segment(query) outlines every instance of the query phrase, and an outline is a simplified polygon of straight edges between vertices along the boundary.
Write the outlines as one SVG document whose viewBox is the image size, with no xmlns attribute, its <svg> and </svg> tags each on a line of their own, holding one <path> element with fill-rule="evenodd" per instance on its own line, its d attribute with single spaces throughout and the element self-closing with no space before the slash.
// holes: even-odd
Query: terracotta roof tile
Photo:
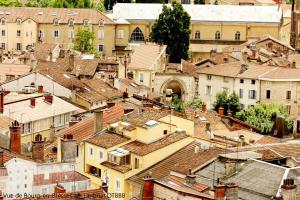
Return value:
<svg viewBox="0 0 300 200">
<path fill-rule="evenodd" d="M 172 144 L 188 137 L 185 133 L 172 133 L 159 140 L 149 144 L 146 144 L 138 141 L 134 141 L 124 145 L 120 148 L 122 148 L 140 156 L 144 156 L 148 154 L 158 150 Z"/>
<path fill-rule="evenodd" d="M 122 93 L 118 90 L 113 87 L 107 83 L 101 80 L 97 79 L 90 79 L 88 80 L 83 80 L 83 83 L 87 85 L 88 87 L 92 88 L 97 92 L 105 97 L 109 99 L 113 99 L 122 97 Z"/>
<path fill-rule="evenodd" d="M 58 183 L 62 183 L 78 181 L 82 181 L 89 180 L 89 178 L 83 175 L 78 172 L 74 171 L 70 171 L 66 172 L 61 172 L 49 173 L 49 179 L 45 179 L 45 175 L 44 174 L 40 174 L 34 175 L 33 180 L 33 184 L 34 186 L 49 185 Z"/>
<path fill-rule="evenodd" d="M 111 162 L 106 161 L 104 162 L 103 162 L 100 164 L 109 168 L 117 171 L 123 173 L 129 172 L 131 169 L 131 167 L 126 165 L 119 165 L 111 163 Z"/>
<path fill-rule="evenodd" d="M 1 168 L 0 166 L 0 177 L 3 176 L 8 176 L 8 173 L 6 168 Z"/>
<path fill-rule="evenodd" d="M 101 133 L 85 141 L 92 144 L 93 144 L 106 149 L 110 148 L 123 143 L 130 140 L 130 139 L 126 137 L 115 133 L 110 132 L 106 131 L 108 132 Z"/>
<path fill-rule="evenodd" d="M 264 136 L 262 137 L 258 140 L 255 142 L 258 144 L 270 144 L 279 143 L 283 141 L 281 139 L 270 136 Z"/>
</svg>

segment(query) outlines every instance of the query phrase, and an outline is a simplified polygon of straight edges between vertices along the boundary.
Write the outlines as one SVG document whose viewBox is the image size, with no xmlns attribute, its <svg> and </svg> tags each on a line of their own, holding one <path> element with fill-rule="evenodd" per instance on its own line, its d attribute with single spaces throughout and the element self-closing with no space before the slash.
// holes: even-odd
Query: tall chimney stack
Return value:
<svg viewBox="0 0 300 200">
<path fill-rule="evenodd" d="M 10 128 L 10 149 L 12 152 L 20 154 L 21 152 L 21 127 L 20 127 L 18 122 L 16 120 L 12 122 Z"/>
<path fill-rule="evenodd" d="M 144 180 L 142 200 L 153 200 L 154 198 L 154 183 L 151 173 L 148 174 L 150 175 L 146 175 L 143 179 Z"/>
<path fill-rule="evenodd" d="M 224 200 L 225 198 L 225 185 L 221 184 L 217 184 L 219 185 L 215 185 L 214 190 L 215 188 L 214 195 L 216 200 Z"/>
<path fill-rule="evenodd" d="M 30 101 L 30 105 L 33 109 L 36 105 L 36 99 L 35 98 L 31 98 Z"/>
<path fill-rule="evenodd" d="M 94 131 L 95 133 L 102 130 L 104 126 L 103 121 L 104 115 L 104 111 L 99 109 L 97 110 L 95 110 L 94 113 L 94 121 L 95 119 L 94 126 Z"/>
<path fill-rule="evenodd" d="M 75 138 L 74 140 L 72 134 L 66 134 L 62 140 L 61 141 L 61 156 L 62 162 L 75 162 L 76 156 L 77 146 Z"/>
<path fill-rule="evenodd" d="M 32 143 L 32 156 L 33 160 L 39 161 L 43 161 L 44 159 L 44 142 L 42 137 L 43 136 L 39 134 L 35 136 L 35 140 Z"/>
<path fill-rule="evenodd" d="M 297 191 L 297 185 L 295 185 L 294 180 L 295 179 L 286 179 L 283 181 L 283 185 L 281 187 L 281 191 L 283 199 L 284 200 L 295 200 L 297 199 L 296 195 Z"/>
<path fill-rule="evenodd" d="M 226 200 L 237 200 L 238 198 L 238 185 L 234 183 L 229 183 L 227 184 L 226 185 Z"/>
<path fill-rule="evenodd" d="M 75 56 L 72 52 L 69 56 L 69 71 L 72 71 L 74 69 L 75 65 Z"/>
</svg>

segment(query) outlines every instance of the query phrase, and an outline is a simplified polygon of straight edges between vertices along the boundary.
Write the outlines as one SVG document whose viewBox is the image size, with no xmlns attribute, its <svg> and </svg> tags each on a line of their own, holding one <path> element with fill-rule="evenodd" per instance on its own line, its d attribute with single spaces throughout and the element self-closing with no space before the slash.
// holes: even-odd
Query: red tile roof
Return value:
<svg viewBox="0 0 300 200">
<path fill-rule="evenodd" d="M 36 186 L 47 185 L 59 183 L 73 182 L 80 181 L 85 181 L 89 180 L 89 178 L 83 175 L 78 172 L 74 171 L 70 171 L 66 172 L 62 172 L 50 173 L 49 175 L 49 179 L 45 179 L 45 175 L 43 174 L 34 175 L 33 180 L 33 185 Z"/>
<path fill-rule="evenodd" d="M 126 137 L 119 134 L 114 133 L 110 132 L 103 132 L 105 133 L 100 133 L 100 134 L 93 137 L 87 140 L 86 141 L 91 144 L 93 144 L 106 149 L 110 148 L 123 143 L 130 140 L 130 139 Z"/>
</svg>

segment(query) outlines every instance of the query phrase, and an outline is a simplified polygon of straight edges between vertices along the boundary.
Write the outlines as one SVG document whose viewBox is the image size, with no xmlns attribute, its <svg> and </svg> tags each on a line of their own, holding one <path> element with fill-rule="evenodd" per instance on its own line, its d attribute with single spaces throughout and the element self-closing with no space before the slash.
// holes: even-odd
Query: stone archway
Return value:
<svg viewBox="0 0 300 200">
<path fill-rule="evenodd" d="M 161 88 L 160 92 L 165 96 L 166 94 L 167 89 L 172 89 L 174 95 L 176 95 L 182 99 L 180 100 L 185 100 L 185 95 L 187 91 L 187 88 L 186 88 L 184 83 L 180 80 L 175 78 L 174 79 L 170 79 L 165 82 L 164 83 Z"/>
</svg>

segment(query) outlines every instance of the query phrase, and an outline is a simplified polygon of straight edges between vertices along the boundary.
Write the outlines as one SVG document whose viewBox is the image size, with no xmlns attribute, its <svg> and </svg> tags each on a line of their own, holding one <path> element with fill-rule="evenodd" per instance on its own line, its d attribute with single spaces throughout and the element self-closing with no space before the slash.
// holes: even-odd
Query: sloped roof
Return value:
<svg viewBox="0 0 300 200">
<path fill-rule="evenodd" d="M 106 149 L 110 148 L 123 143 L 130 140 L 130 139 L 126 137 L 119 134 L 114 133 L 107 131 L 103 133 L 101 133 L 95 136 L 90 138 L 87 140 L 85 141 L 87 142 Z"/>
<path fill-rule="evenodd" d="M 183 7 L 188 13 L 191 17 L 191 22 L 223 22 L 246 23 L 275 23 L 279 24 L 281 20 L 282 16 L 282 9 L 277 6 L 254 6 L 222 5 L 194 5 L 182 4 Z M 146 4 L 142 3 L 138 4 L 122 3 L 117 3 L 113 8 L 113 19 L 123 18 L 129 21 L 132 20 L 153 20 L 157 19 L 162 10 L 163 4 Z M 170 4 L 166 5 L 170 7 Z"/>
</svg>

